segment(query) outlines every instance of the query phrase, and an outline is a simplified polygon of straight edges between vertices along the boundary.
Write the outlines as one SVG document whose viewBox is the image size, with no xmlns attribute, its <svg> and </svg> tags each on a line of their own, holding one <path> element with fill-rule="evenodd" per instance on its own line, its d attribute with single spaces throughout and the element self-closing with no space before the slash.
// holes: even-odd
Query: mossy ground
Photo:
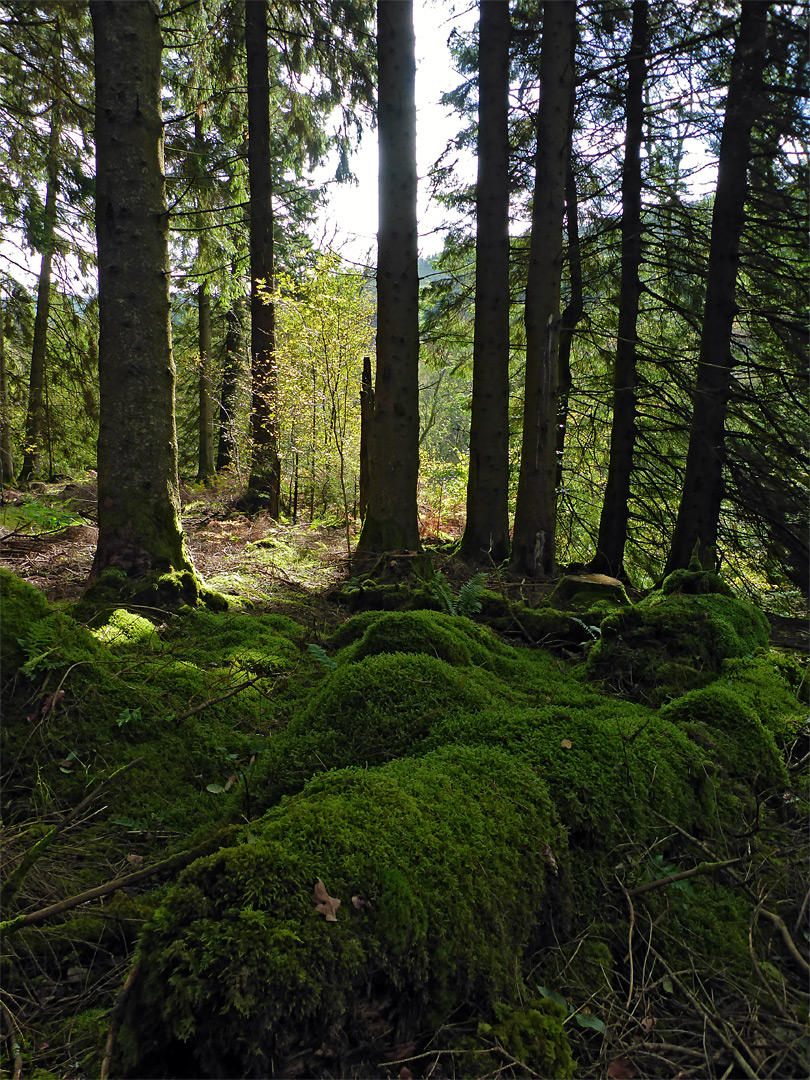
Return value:
<svg viewBox="0 0 810 1080">
<path fill-rule="evenodd" d="M 670 1050 L 666 1069 L 645 1042 L 704 1054 L 704 1075 L 719 1075 L 736 1060 L 707 1022 L 734 1022 L 746 1046 L 760 1046 L 764 1025 L 781 1025 L 780 1047 L 746 1057 L 757 1075 L 799 1075 L 806 1008 L 798 964 L 772 915 L 801 941 L 803 778 L 802 669 L 792 659 L 769 652 L 762 616 L 711 581 L 678 579 L 634 607 L 597 604 L 571 612 L 507 601 L 497 591 L 467 590 L 474 620 L 451 612 L 462 605 L 445 580 L 377 585 L 349 589 L 350 607 L 373 607 L 341 621 L 231 610 L 113 608 L 84 626 L 70 607 L 55 608 L 13 575 L 1 572 L 5 855 L 11 867 L 104 780 L 102 793 L 47 845 L 12 897 L 6 917 L 59 901 L 210 837 L 209 851 L 184 871 L 158 876 L 14 933 L 3 971 L 26 1056 L 45 1077 L 97 1072 L 112 1006 L 140 938 L 140 967 L 119 1034 L 117 1066 L 133 1076 L 396 1076 L 406 1059 L 412 1075 L 601 1075 L 616 1058 L 670 1077 L 696 1060 Z M 311 900 L 317 877 L 341 903 L 336 923 L 327 922 Z"/>
</svg>

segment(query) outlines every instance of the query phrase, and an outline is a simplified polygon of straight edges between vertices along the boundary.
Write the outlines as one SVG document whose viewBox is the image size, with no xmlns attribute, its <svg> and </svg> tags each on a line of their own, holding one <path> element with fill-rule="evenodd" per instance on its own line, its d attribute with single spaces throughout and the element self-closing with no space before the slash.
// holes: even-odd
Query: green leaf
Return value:
<svg viewBox="0 0 810 1080">
<path fill-rule="evenodd" d="M 579 1012 L 575 1014 L 575 1019 L 579 1026 L 583 1028 L 595 1030 L 601 1033 L 605 1032 L 606 1026 L 602 1020 L 596 1016 L 590 1013 Z"/>
<path fill-rule="evenodd" d="M 552 1000 L 563 1007 L 567 1009 L 569 1008 L 567 999 L 555 991 L 547 989 L 546 987 L 538 985 L 537 989 L 540 993 L 542 997 Z"/>
<path fill-rule="evenodd" d="M 227 789 L 224 785 L 217 783 L 210 783 L 206 785 L 206 790 L 212 793 L 217 794 L 225 793 Z"/>
</svg>

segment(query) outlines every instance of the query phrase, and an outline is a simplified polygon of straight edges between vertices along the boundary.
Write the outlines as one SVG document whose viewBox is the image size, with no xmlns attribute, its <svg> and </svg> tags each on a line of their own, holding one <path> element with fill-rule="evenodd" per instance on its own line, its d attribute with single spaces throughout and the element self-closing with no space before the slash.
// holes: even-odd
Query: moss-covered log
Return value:
<svg viewBox="0 0 810 1080">
<path fill-rule="evenodd" d="M 243 842 L 195 863 L 184 874 L 144 934 L 141 945 L 142 975 L 131 1000 L 121 1044 L 128 1076 L 177 1075 L 255 1077 L 325 1074 L 345 1076 L 352 1049 L 375 1040 L 392 1048 L 467 1000 L 515 1000 L 521 989 L 520 958 L 527 945 L 548 934 L 545 879 L 566 865 L 566 842 L 543 782 L 530 767 L 499 750 L 450 746 L 420 758 L 399 760 L 374 770 L 354 768 L 325 775 L 243 832 Z M 312 897 L 318 878 L 339 905 L 335 922 L 327 921 Z M 557 1041 L 565 1043 L 562 1025 L 557 1023 Z"/>
</svg>

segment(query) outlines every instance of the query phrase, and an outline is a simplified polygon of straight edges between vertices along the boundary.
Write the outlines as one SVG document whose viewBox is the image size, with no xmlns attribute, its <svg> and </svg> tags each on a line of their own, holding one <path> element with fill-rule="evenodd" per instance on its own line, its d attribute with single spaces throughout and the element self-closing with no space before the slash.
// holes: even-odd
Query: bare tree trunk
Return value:
<svg viewBox="0 0 810 1080">
<path fill-rule="evenodd" d="M 466 506 L 467 516 L 460 551 L 462 557 L 476 564 L 498 565 L 509 556 L 508 486 L 509 482 L 509 174 L 508 116 L 510 17 L 508 0 L 480 0 L 479 45 L 479 108 L 475 311 L 469 469 Z"/>
<path fill-rule="evenodd" d="M 526 343 L 525 399 L 522 444 L 511 563 L 513 572 L 532 577 L 556 572 L 556 514 L 558 374 L 565 179 L 570 152 L 576 18 L 576 0 L 547 1 L 544 5 L 541 59 L 541 93 L 537 124 L 538 138 L 529 263 L 525 305 Z"/>
<path fill-rule="evenodd" d="M 723 471 L 725 459 L 725 423 L 732 371 L 731 334 L 737 309 L 735 297 L 741 235 L 745 220 L 745 206 L 752 126 L 762 107 L 761 85 L 766 56 L 769 3 L 764 0 L 742 0 L 739 32 L 733 57 L 719 156 L 718 177 L 712 219 L 706 295 L 692 420 L 683 490 L 665 573 L 687 566 L 694 551 L 705 569 L 716 567 L 717 560 L 717 534 L 723 491 Z"/>
<path fill-rule="evenodd" d="M 91 0 L 95 55 L 96 95 L 96 227 L 98 254 L 100 419 L 98 449 L 98 543 L 90 581 L 113 567 L 135 580 L 176 571 L 175 592 L 192 603 L 197 597 L 199 583 L 185 547 L 180 520 L 174 399 L 175 380 L 170 321 L 167 208 L 163 170 L 163 124 L 160 104 L 162 44 L 157 6 L 152 0 Z"/>
<path fill-rule="evenodd" d="M 370 471 L 370 445 L 371 432 L 374 410 L 374 395 L 371 364 L 371 358 L 367 355 L 363 360 L 363 365 L 360 400 L 360 437 L 359 470 L 359 518 L 363 520 L 367 509 Z"/>
<path fill-rule="evenodd" d="M 412 0 L 377 0 L 379 176 L 379 222 L 377 282 L 377 355 L 368 506 L 357 550 L 366 553 L 420 548 L 416 499 L 419 456 L 418 368 L 419 350 L 417 194 L 416 152 L 415 65 Z"/>
<path fill-rule="evenodd" d="M 10 408 L 7 385 L 5 343 L 5 321 L 3 314 L 2 306 L 0 306 L 0 478 L 3 484 L 12 483 L 14 479 L 14 472 L 13 453 L 11 441 Z"/>
<path fill-rule="evenodd" d="M 198 435 L 199 439 L 198 469 L 197 480 L 207 484 L 215 474 L 212 374 L 212 340 L 210 295 L 206 284 L 201 284 L 198 289 L 199 354 L 200 368 L 198 389 L 199 405 Z"/>
<path fill-rule="evenodd" d="M 565 205 L 570 293 L 569 302 L 563 312 L 560 334 L 558 366 L 558 419 L 556 444 L 557 466 L 556 489 L 561 487 L 567 425 L 569 397 L 572 385 L 570 365 L 570 356 L 575 329 L 584 312 L 582 276 L 581 248 L 578 227 L 578 202 L 575 175 L 570 155 L 566 173 Z"/>
<path fill-rule="evenodd" d="M 32 346 L 28 402 L 25 426 L 25 442 L 23 450 L 23 462 L 18 481 L 22 485 L 41 474 L 45 418 L 45 404 L 46 360 L 48 325 L 50 314 L 50 297 L 58 187 L 58 160 L 61 129 L 60 100 L 57 92 L 53 105 L 46 166 L 47 182 L 43 221 L 43 234 L 41 244 L 41 264 L 37 290 L 37 301 Z"/>
<path fill-rule="evenodd" d="M 223 379 L 219 407 L 219 438 L 216 465 L 217 472 L 227 468 L 235 461 L 236 454 L 234 422 L 235 423 L 239 381 L 243 367 L 244 327 L 244 299 L 237 298 L 232 301 L 226 317 L 227 325 L 225 340 L 225 359 Z"/>
<path fill-rule="evenodd" d="M 274 520 L 279 514 L 280 475 L 277 422 L 277 375 L 275 349 L 275 306 L 270 298 L 274 289 L 274 225 L 272 195 L 272 163 L 270 149 L 270 105 L 268 36 L 266 0 L 250 0 L 245 6 L 245 29 L 247 64 L 250 208 L 251 345 L 252 395 L 252 460 L 246 502 L 251 509 L 265 509 Z"/>
<path fill-rule="evenodd" d="M 608 475 L 595 556 L 590 565 L 594 572 L 616 575 L 621 573 L 628 524 L 630 485 L 636 432 L 637 330 L 640 290 L 640 269 L 642 254 L 641 192 L 642 188 L 641 159 L 644 119 L 644 88 L 646 77 L 647 26 L 648 0 L 634 0 L 630 48 L 627 57 L 626 112 L 625 150 L 622 175 L 621 272 L 617 343 L 613 387 L 613 413 Z"/>
</svg>

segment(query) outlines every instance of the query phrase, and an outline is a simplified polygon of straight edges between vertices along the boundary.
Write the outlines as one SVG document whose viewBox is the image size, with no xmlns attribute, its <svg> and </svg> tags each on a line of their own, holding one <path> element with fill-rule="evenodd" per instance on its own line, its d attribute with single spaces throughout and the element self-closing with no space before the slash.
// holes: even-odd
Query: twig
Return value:
<svg viewBox="0 0 810 1080">
<path fill-rule="evenodd" d="M 181 867 L 211 850 L 211 839 L 193 849 L 180 852 L 152 866 L 140 870 L 121 878 L 114 879 L 82 893 L 37 910 L 0 923 L 0 932 L 10 934 L 25 926 L 43 922 L 56 915 L 113 892 L 164 871 Z"/>
<path fill-rule="evenodd" d="M 20 1080 L 22 1073 L 22 1067 L 23 1063 L 20 1044 L 22 1037 L 19 1027 L 13 1015 L 5 1004 L 0 1001 L 0 1005 L 11 1029 L 11 1033 L 9 1037 L 12 1039 L 11 1050 L 14 1060 L 13 1080 Z"/>
<path fill-rule="evenodd" d="M 806 894 L 800 909 L 794 928 L 793 932 L 797 934 L 801 926 L 802 922 L 809 903 L 810 903 L 810 887 Z"/>
<path fill-rule="evenodd" d="M 748 1080 L 758 1080 L 757 1075 L 749 1063 L 742 1055 L 722 1029 L 714 1022 L 698 999 L 672 970 L 658 951 L 651 947 L 653 952 L 672 980 L 680 989 L 692 1004 L 703 1016 L 705 1024 L 714 1031 L 728 1051 L 732 1054 Z"/>
<path fill-rule="evenodd" d="M 617 876 L 616 878 L 619 886 L 627 901 L 630 913 L 630 919 L 628 937 L 628 956 L 630 968 L 629 975 L 629 983 L 628 996 L 626 1004 L 627 1009 L 631 1006 L 634 984 L 633 936 L 635 923 L 635 915 L 634 906 L 631 899 L 631 895 Z"/>
<path fill-rule="evenodd" d="M 657 888 L 704 873 L 708 873 L 717 870 L 723 869 L 743 861 L 742 856 L 734 859 L 717 862 L 710 862 L 702 863 L 689 870 L 669 875 L 663 878 L 645 884 L 628 891 L 627 896 L 632 897 Z"/>
<path fill-rule="evenodd" d="M 110 1027 L 100 1068 L 100 1080 L 109 1080 L 110 1068 L 118 1029 L 128 997 L 140 970 L 140 959 L 133 964 L 133 965 L 117 997 L 111 1014 Z"/>
<path fill-rule="evenodd" d="M 749 926 L 749 952 L 755 972 L 762 986 L 773 1000 L 778 1010 L 783 1017 L 788 1020 L 792 1019 L 787 1011 L 777 997 L 773 989 L 762 971 L 756 956 L 753 939 L 753 929 L 756 918 L 756 910 L 752 915 Z"/>
<path fill-rule="evenodd" d="M 141 764 L 145 759 L 142 755 L 118 769 L 104 780 L 72 810 L 61 819 L 27 851 L 13 873 L 9 875 L 0 892 L 0 904 L 7 908 L 17 895 L 28 873 L 61 831 L 74 821 L 108 784 L 119 777 L 129 769 Z"/>
<path fill-rule="evenodd" d="M 760 906 L 756 912 L 766 917 L 772 921 L 779 931 L 787 948 L 793 958 L 806 973 L 810 975 L 810 966 L 799 951 L 786 925 L 780 916 Z"/>
<path fill-rule="evenodd" d="M 267 676 L 261 675 L 253 678 L 232 688 L 227 692 L 217 697 L 207 700 L 202 704 L 184 712 L 175 717 L 175 722 L 178 723 L 218 703 L 231 697 L 256 683 Z"/>
</svg>

